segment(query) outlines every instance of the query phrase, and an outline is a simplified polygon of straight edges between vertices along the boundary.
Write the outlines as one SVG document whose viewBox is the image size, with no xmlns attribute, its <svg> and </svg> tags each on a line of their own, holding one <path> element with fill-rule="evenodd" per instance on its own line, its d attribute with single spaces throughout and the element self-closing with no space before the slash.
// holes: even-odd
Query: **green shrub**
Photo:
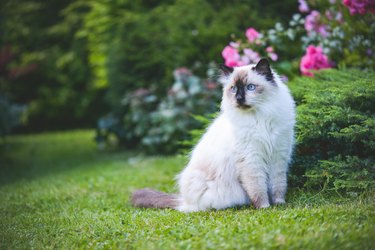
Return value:
<svg viewBox="0 0 375 250">
<path fill-rule="evenodd" d="M 197 123 L 198 124 L 200 124 L 195 128 L 189 131 L 189 135 L 188 140 L 184 140 L 180 142 L 181 148 L 180 153 L 183 155 L 188 156 L 192 150 L 199 141 L 207 129 L 214 119 L 218 116 L 219 112 L 215 112 L 207 115 L 194 115 L 193 117 Z"/>
<path fill-rule="evenodd" d="M 374 160 L 375 144 L 375 74 L 354 70 L 328 70 L 318 73 L 315 78 L 299 77 L 289 84 L 297 104 L 296 145 L 289 183 L 293 186 L 303 186 L 311 188 L 317 188 L 333 189 L 342 191 L 359 192 L 375 186 L 375 170 Z M 192 130 L 190 140 L 183 143 L 192 148 L 198 141 L 213 116 L 198 116 L 197 119 L 203 128 Z"/>
<path fill-rule="evenodd" d="M 293 184 L 304 184 L 309 187 L 316 187 L 346 191 L 362 191 L 375 185 L 375 170 L 374 160 L 375 144 L 375 74 L 354 70 L 327 70 L 321 73 L 317 74 L 315 78 L 298 78 L 289 84 L 298 105 L 297 110 L 296 145 L 294 165 L 291 169 Z"/>
<path fill-rule="evenodd" d="M 143 152 L 152 153 L 174 153 L 179 149 L 181 140 L 186 140 L 189 136 L 189 131 L 199 126 L 199 122 L 193 119 L 193 115 L 199 115 L 208 114 L 218 109 L 217 105 L 221 96 L 219 88 L 216 82 L 210 81 L 205 81 L 195 76 L 186 68 L 180 68 L 174 71 L 175 81 L 165 97 L 158 97 L 155 90 L 149 89 L 138 89 L 135 91 L 126 93 L 115 111 L 99 120 L 97 139 L 100 146 L 106 146 L 102 144 L 111 142 L 111 135 L 114 135 L 121 144 L 131 149 L 140 148 Z"/>
<path fill-rule="evenodd" d="M 204 77 L 207 68 L 211 62 L 221 63 L 222 42 L 227 40 L 231 35 L 242 31 L 249 23 L 263 27 L 271 27 L 276 19 L 281 19 L 279 15 L 287 15 L 297 3 L 289 0 L 271 9 L 256 1 L 218 1 L 192 0 L 190 1 L 159 1 L 156 6 L 145 3 L 135 3 L 130 6 L 125 5 L 126 1 L 120 1 L 116 4 L 109 2 L 93 6 L 85 21 L 87 26 L 94 30 L 94 33 L 87 32 L 88 37 L 92 36 L 93 48 L 100 51 L 92 51 L 91 53 L 99 54 L 103 53 L 100 58 L 107 63 L 99 64 L 97 57 L 93 61 L 95 78 L 101 78 L 97 75 L 107 76 L 108 92 L 108 101 L 115 107 L 125 91 L 130 91 L 140 88 L 148 88 L 153 84 L 158 95 L 163 94 L 169 83 L 173 81 L 172 74 L 173 70 L 178 67 L 189 67 L 200 77 Z M 269 14 L 264 8 L 278 13 L 278 15 Z M 97 46 L 98 39 L 102 39 L 101 46 Z M 99 20 L 103 20 L 101 26 L 96 26 Z M 279 13 L 280 7 L 285 9 L 284 13 Z M 102 47 L 108 47 L 103 51 Z"/>
</svg>

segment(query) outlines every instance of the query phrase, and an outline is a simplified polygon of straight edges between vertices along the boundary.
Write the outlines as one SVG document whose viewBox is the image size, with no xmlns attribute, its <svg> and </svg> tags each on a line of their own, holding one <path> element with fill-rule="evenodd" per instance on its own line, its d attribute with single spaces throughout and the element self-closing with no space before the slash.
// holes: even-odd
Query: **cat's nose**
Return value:
<svg viewBox="0 0 375 250">
<path fill-rule="evenodd" d="M 237 103 L 242 104 L 246 101 L 245 100 L 244 96 L 240 95 L 236 95 L 236 99 Z"/>
</svg>

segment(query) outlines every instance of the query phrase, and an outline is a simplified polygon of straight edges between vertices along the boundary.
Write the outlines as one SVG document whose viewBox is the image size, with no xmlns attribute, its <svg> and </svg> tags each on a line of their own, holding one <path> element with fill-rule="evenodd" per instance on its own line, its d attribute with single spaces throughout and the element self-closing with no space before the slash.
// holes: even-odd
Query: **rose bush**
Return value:
<svg viewBox="0 0 375 250">
<path fill-rule="evenodd" d="M 366 12 L 375 13 L 375 1 L 371 0 L 343 0 L 343 4 L 347 6 L 349 8 L 351 16 L 352 15 L 359 14 L 364 15 Z"/>
<path fill-rule="evenodd" d="M 334 66 L 355 67 L 372 70 L 375 66 L 375 43 L 373 39 L 375 35 L 375 1 L 361 0 L 353 1 L 349 0 L 339 1 L 332 0 L 328 2 L 314 1 L 314 5 L 309 6 L 305 0 L 298 0 L 300 13 L 295 14 L 289 23 L 289 27 L 285 27 L 280 23 L 276 23 L 275 28 L 267 31 L 259 31 L 254 27 L 248 28 L 245 33 L 246 39 L 236 39 L 224 48 L 222 55 L 227 66 L 240 66 L 256 62 L 262 57 L 268 57 L 273 61 L 277 62 L 274 66 L 282 73 L 292 76 L 299 72 L 307 76 L 313 77 L 312 70 L 326 69 Z"/>
<path fill-rule="evenodd" d="M 206 115 L 218 110 L 218 105 L 221 95 L 221 91 L 219 86 L 214 79 L 215 74 L 212 70 L 208 72 L 208 80 L 203 80 L 194 75 L 189 69 L 183 67 L 176 69 L 173 73 L 175 81 L 164 97 L 157 97 L 154 89 L 149 89 L 141 88 L 134 91 L 125 93 L 117 109 L 103 117 L 98 122 L 96 139 L 99 149 L 111 148 L 113 144 L 127 147 L 130 149 L 140 149 L 144 152 L 153 154 L 160 153 L 166 154 L 173 153 L 179 150 L 181 141 L 189 139 L 189 131 L 200 125 L 193 117 L 193 115 Z"/>
<path fill-rule="evenodd" d="M 313 72 L 310 70 L 316 70 L 330 68 L 332 64 L 329 62 L 328 58 L 323 52 L 321 47 L 315 47 L 314 45 L 310 45 L 306 50 L 306 54 L 301 58 L 300 69 L 301 73 L 304 75 L 309 76 L 313 76 Z"/>
</svg>

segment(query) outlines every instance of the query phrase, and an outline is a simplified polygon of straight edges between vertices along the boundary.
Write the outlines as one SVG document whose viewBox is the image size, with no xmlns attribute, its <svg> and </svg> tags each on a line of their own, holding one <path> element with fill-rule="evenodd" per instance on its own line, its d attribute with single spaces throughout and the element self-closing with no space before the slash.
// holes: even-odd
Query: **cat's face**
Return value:
<svg viewBox="0 0 375 250">
<path fill-rule="evenodd" d="M 224 75 L 225 73 L 223 100 L 228 105 L 243 110 L 250 110 L 255 109 L 259 106 L 264 104 L 268 97 L 274 92 L 277 85 L 274 79 L 274 76 L 267 60 L 268 59 L 261 59 L 257 65 L 251 65 L 233 68 L 226 67 L 222 68 Z"/>
</svg>

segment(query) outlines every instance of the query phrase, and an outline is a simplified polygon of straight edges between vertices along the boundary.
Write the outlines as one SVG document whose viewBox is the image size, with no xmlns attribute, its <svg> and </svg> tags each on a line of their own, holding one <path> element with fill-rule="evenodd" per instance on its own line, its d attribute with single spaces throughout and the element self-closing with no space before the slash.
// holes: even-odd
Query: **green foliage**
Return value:
<svg viewBox="0 0 375 250">
<path fill-rule="evenodd" d="M 96 119 L 101 115 L 106 107 L 103 102 L 103 91 L 93 87 L 90 83 L 92 78 L 91 69 L 87 66 L 88 56 L 85 38 L 75 36 L 80 26 L 79 16 L 74 13 L 66 13 L 61 11 L 74 1 L 23 1 L 5 0 L 1 9 L 2 21 L 0 26 L 2 35 L 1 44 L 2 48 L 11 48 L 11 60 L 7 61 L 4 69 L 8 72 L 1 82 L 0 90 L 7 94 L 12 102 L 20 103 L 28 106 L 27 113 L 27 126 L 19 130 L 24 131 L 35 131 L 88 126 L 95 123 Z M 33 70 L 25 73 L 29 66 L 33 66 Z M 80 15 L 87 10 L 81 8 Z"/>
<path fill-rule="evenodd" d="M 4 96 L 0 94 L 0 137 L 2 137 L 10 133 L 12 129 L 13 128 L 22 123 L 22 115 L 25 111 L 25 107 L 23 105 L 19 105 L 12 103 Z"/>
<path fill-rule="evenodd" d="M 250 23 L 255 23 L 265 27 L 271 23 L 269 19 L 259 18 L 258 11 L 260 7 L 256 2 L 252 1 L 245 2 L 241 1 L 228 2 L 224 1 L 219 2 L 199 0 L 191 0 L 189 1 L 162 1 L 159 5 L 150 7 L 141 4 L 117 13 L 111 21 L 115 24 L 113 28 L 115 36 L 108 43 L 107 71 L 109 85 L 108 98 L 113 105 L 117 105 L 123 94 L 127 91 L 131 91 L 137 88 L 146 88 L 154 87 L 158 95 L 163 94 L 171 81 L 173 70 L 180 67 L 190 67 L 199 77 L 204 77 L 205 73 L 210 62 L 221 62 L 221 41 L 225 41 L 233 33 L 238 33 Z"/>
<path fill-rule="evenodd" d="M 193 117 L 200 125 L 200 126 L 196 128 L 189 131 L 189 139 L 187 140 L 183 140 L 181 143 L 182 147 L 183 146 L 181 150 L 181 154 L 188 155 L 194 147 L 199 141 L 205 132 L 208 128 L 212 121 L 216 118 L 219 113 L 218 112 L 206 115 L 194 115 Z"/>
<path fill-rule="evenodd" d="M 0 26 L 1 37 L 0 48 L 10 46 L 14 54 L 13 61 L 7 66 L 7 70 L 22 69 L 29 65 L 34 66 L 34 71 L 27 75 L 21 75 L 1 82 L 0 90 L 8 96 L 12 102 L 28 105 L 28 124 L 21 131 L 37 131 L 49 129 L 90 126 L 111 107 L 114 113 L 126 93 L 130 93 L 140 88 L 153 89 L 158 97 L 162 96 L 172 80 L 172 71 L 176 68 L 184 66 L 191 68 L 198 75 L 202 77 L 205 73 L 210 62 L 221 62 L 220 56 L 222 41 L 226 41 L 232 34 L 239 33 L 251 23 L 264 28 L 271 27 L 275 19 L 281 20 L 289 16 L 297 6 L 294 0 L 289 0 L 282 3 L 268 1 L 265 6 L 263 1 L 223 1 L 203 0 L 173 1 L 169 0 L 155 1 L 139 1 L 123 0 L 113 1 L 91 0 L 71 0 L 51 1 L 29 0 L 3 0 L 0 10 L 1 19 Z"/>
<path fill-rule="evenodd" d="M 328 70 L 319 74 L 314 78 L 298 78 L 290 84 L 293 93 L 298 104 L 297 113 L 297 144 L 294 163 L 292 168 L 293 180 L 302 182 L 306 181 L 305 185 L 312 187 L 322 187 L 345 191 L 362 191 L 375 186 L 375 167 L 374 163 L 375 141 L 375 74 L 354 70 Z M 307 180 L 301 179 L 300 175 L 305 175 Z"/>
<path fill-rule="evenodd" d="M 197 127 L 198 123 L 193 119 L 192 115 L 198 115 L 209 114 L 218 108 L 217 105 L 221 95 L 219 86 L 214 81 L 204 81 L 195 76 L 186 68 L 180 68 L 174 71 L 175 81 L 173 85 L 169 90 L 166 96 L 158 98 L 154 90 L 148 89 L 141 89 L 125 94 L 119 106 L 114 112 L 99 120 L 97 140 L 100 145 L 109 141 L 110 135 L 114 134 L 123 145 L 133 148 L 140 147 L 143 152 L 154 153 L 175 153 L 179 148 L 179 144 L 181 140 L 187 139 L 189 131 Z"/>
<path fill-rule="evenodd" d="M 0 249 L 48 249 L 52 248 L 73 249 L 265 249 L 372 249 L 375 243 L 375 213 L 373 199 L 370 192 L 368 197 L 341 198 L 334 195 L 314 194 L 296 190 L 289 192 L 287 205 L 258 210 L 248 207 L 193 213 L 188 214 L 167 209 L 161 210 L 132 208 L 128 200 L 131 192 L 138 188 L 146 186 L 169 192 L 175 191 L 173 177 L 181 170 L 186 160 L 182 157 L 144 157 L 122 152 L 97 152 L 92 137 L 94 131 L 72 131 L 63 133 L 55 133 L 9 137 L 7 146 L 2 148 L 0 162 L 0 219 Z"/>
</svg>

